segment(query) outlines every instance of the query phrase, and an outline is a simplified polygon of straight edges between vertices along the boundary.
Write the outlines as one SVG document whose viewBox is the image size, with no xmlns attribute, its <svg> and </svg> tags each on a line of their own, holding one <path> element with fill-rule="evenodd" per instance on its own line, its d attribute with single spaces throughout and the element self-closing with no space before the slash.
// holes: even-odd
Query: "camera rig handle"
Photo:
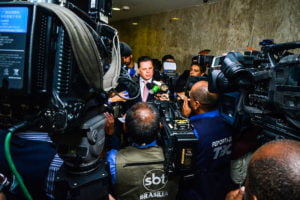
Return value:
<svg viewBox="0 0 300 200">
<path fill-rule="evenodd" d="M 284 43 L 268 45 L 262 47 L 261 49 L 267 56 L 270 62 L 271 66 L 271 68 L 275 67 L 276 63 L 276 59 L 275 59 L 274 55 L 279 52 L 283 52 L 285 50 L 300 48 L 300 41 L 295 41 L 297 42 Z"/>
</svg>

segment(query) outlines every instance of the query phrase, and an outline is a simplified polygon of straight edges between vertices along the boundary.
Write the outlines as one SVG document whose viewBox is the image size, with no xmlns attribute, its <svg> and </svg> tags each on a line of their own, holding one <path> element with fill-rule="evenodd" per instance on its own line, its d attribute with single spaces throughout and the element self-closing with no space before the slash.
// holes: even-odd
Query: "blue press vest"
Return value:
<svg viewBox="0 0 300 200">
<path fill-rule="evenodd" d="M 233 132 L 229 125 L 226 124 L 219 115 L 219 111 L 215 110 L 207 113 L 195 115 L 190 118 L 190 121 L 193 125 L 195 134 L 198 138 L 199 142 L 195 153 L 196 157 L 196 167 L 197 171 L 195 179 L 190 183 L 183 187 L 183 196 L 179 199 L 216 200 L 224 200 L 226 194 L 230 188 L 230 163 L 232 136 Z"/>
</svg>

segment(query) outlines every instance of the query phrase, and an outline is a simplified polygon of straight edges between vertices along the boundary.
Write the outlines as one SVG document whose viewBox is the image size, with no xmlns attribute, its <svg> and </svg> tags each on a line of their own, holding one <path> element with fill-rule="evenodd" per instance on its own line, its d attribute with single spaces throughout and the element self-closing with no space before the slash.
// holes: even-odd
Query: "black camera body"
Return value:
<svg viewBox="0 0 300 200">
<path fill-rule="evenodd" d="M 263 130 L 263 139 L 267 141 L 279 138 L 286 138 L 300 140 L 300 107 L 299 103 L 300 95 L 300 54 L 292 54 L 287 50 L 300 48 L 300 42 L 287 43 L 266 45 L 261 48 L 261 52 L 255 52 L 242 54 L 238 52 L 231 52 L 226 55 L 216 67 L 211 68 L 209 75 L 209 90 L 212 92 L 217 92 L 222 94 L 220 107 L 221 115 L 225 116 L 224 118 L 237 128 L 243 127 L 244 123 L 248 123 L 247 118 L 255 125 L 260 126 Z"/>
<path fill-rule="evenodd" d="M 180 109 L 177 107 L 175 102 L 169 101 L 159 101 L 157 100 L 152 103 L 159 110 L 161 122 L 163 127 L 161 131 L 160 130 L 159 140 L 164 149 L 165 159 L 165 169 L 167 173 L 171 173 L 187 175 L 191 175 L 195 172 L 194 165 L 194 156 L 196 145 L 198 140 L 194 134 L 192 125 L 187 118 L 182 115 Z"/>
<path fill-rule="evenodd" d="M 107 63 L 110 46 L 105 44 L 105 40 L 111 36 L 105 32 L 104 28 L 99 31 L 99 24 L 86 16 L 79 17 L 75 12 L 81 10 L 72 4 L 73 12 L 64 7 L 49 3 L 45 3 L 35 4 L 27 2 L 20 2 L 18 3 L 0 3 L 0 9 L 1 13 L 0 36 L 3 42 L 0 46 L 0 127 L 5 128 L 9 127 L 18 122 L 24 120 L 30 121 L 35 118 L 39 117 L 38 128 L 48 131 L 62 132 L 67 129 L 77 126 L 79 119 L 85 111 L 87 102 L 96 95 L 101 93 L 102 87 L 102 79 L 104 75 L 102 67 Z M 72 24 L 78 29 L 83 28 L 82 32 L 72 30 L 68 27 L 66 22 L 62 20 L 67 14 L 76 22 L 82 22 L 77 24 Z M 91 63 L 84 63 L 88 56 L 84 54 L 85 50 L 85 46 L 93 51 L 89 56 L 93 57 Z M 99 95 L 97 99 L 104 102 L 106 100 Z M 95 66 L 93 71 L 88 65 Z M 78 43 L 87 40 L 86 43 Z M 63 17 L 61 13 L 66 13 Z M 86 51 L 87 55 L 91 52 Z M 86 17 L 86 21 L 82 20 Z M 56 12 L 61 9 L 61 12 Z"/>
<path fill-rule="evenodd" d="M 59 156 L 63 160 L 63 164 L 54 181 L 58 187 L 57 199 L 67 199 L 73 195 L 77 197 L 83 194 L 81 198 L 98 199 L 108 195 L 109 179 L 107 164 L 103 162 L 99 156 L 103 148 L 105 137 L 104 129 L 106 121 L 103 111 L 104 102 L 108 99 L 104 89 L 104 67 L 111 63 L 114 54 L 113 47 L 118 46 L 118 41 L 114 39 L 117 31 L 106 24 L 103 15 L 111 16 L 111 0 L 88 1 L 77 4 L 71 3 L 79 1 L 66 0 L 64 5 L 59 5 L 52 3 L 8 2 L 0 2 L 0 129 L 7 129 L 8 135 L 20 131 L 27 131 L 31 132 L 40 131 L 47 133 L 54 142 Z M 77 7 L 82 4 L 89 5 L 88 11 Z M 89 197 L 92 193 L 93 197 Z"/>
</svg>

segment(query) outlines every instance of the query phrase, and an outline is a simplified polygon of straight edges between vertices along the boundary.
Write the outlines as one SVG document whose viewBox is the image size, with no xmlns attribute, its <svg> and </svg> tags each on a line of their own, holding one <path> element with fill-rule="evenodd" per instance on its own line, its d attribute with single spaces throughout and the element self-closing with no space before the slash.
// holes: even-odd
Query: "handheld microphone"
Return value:
<svg viewBox="0 0 300 200">
<path fill-rule="evenodd" d="M 158 86 L 161 91 L 163 92 L 167 92 L 168 90 L 168 86 L 165 84 L 158 81 L 153 80 L 153 83 Z"/>
<path fill-rule="evenodd" d="M 156 85 L 152 83 L 147 83 L 146 86 L 149 90 L 149 93 L 152 94 L 153 94 L 160 90 L 160 88 Z"/>
<path fill-rule="evenodd" d="M 167 92 L 168 88 L 168 86 L 167 85 L 162 83 L 158 81 L 155 81 L 154 79 L 153 83 L 147 83 L 146 85 L 149 90 L 150 95 L 151 94 L 154 94 L 158 92 L 160 89 L 163 92 Z"/>
</svg>

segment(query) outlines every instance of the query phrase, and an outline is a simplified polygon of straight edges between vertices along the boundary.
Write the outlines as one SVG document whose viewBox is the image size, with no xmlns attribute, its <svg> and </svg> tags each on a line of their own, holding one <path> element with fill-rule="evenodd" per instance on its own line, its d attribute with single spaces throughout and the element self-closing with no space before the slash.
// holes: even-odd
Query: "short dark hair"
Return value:
<svg viewBox="0 0 300 200">
<path fill-rule="evenodd" d="M 149 56 L 142 56 L 138 58 L 138 68 L 140 68 L 140 63 L 142 62 L 151 61 L 153 65 L 153 59 Z"/>
<path fill-rule="evenodd" d="M 162 62 L 164 62 L 168 59 L 172 59 L 175 60 L 174 56 L 173 56 L 169 54 L 168 55 L 164 55 L 162 58 Z"/>
<path fill-rule="evenodd" d="M 272 156 L 255 159 L 249 163 L 247 174 L 246 185 L 246 197 L 250 198 L 250 194 L 255 195 L 258 199 L 269 200 L 289 200 L 300 199 L 300 189 L 299 185 L 300 181 L 299 167 L 295 166 L 297 161 L 291 159 L 291 157 L 287 154 L 292 153 L 299 153 L 300 147 L 300 143 L 295 141 L 287 140 L 269 142 L 269 144 L 273 144 L 284 145 L 288 153 L 284 153 L 278 157 Z"/>
<path fill-rule="evenodd" d="M 125 124 L 127 128 L 127 131 L 131 140 L 135 143 L 140 145 L 146 143 L 144 144 L 149 144 L 157 138 L 157 134 L 159 129 L 159 114 L 156 108 L 152 105 L 147 103 L 141 102 L 139 102 L 132 106 L 127 112 L 125 120 Z"/>
<path fill-rule="evenodd" d="M 205 73 L 206 71 L 206 66 L 202 65 L 198 63 L 193 63 L 189 66 L 192 67 L 194 65 L 198 66 L 200 70 L 201 73 Z"/>
<path fill-rule="evenodd" d="M 126 43 L 124 42 L 120 42 L 120 49 L 121 57 L 127 57 L 131 55 L 132 55 L 132 50 L 130 46 Z"/>
</svg>

